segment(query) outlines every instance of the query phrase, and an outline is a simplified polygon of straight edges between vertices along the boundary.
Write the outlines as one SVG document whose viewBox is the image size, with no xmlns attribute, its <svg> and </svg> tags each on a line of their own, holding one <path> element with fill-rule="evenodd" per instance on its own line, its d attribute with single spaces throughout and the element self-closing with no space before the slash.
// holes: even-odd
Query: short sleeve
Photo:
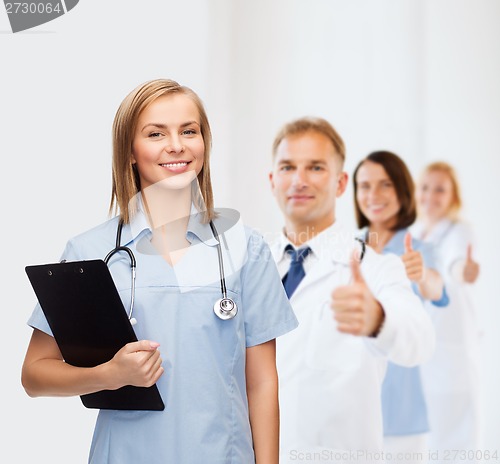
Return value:
<svg viewBox="0 0 500 464">
<path fill-rule="evenodd" d="M 255 346 L 276 338 L 292 330 L 298 326 L 298 322 L 284 289 L 269 247 L 264 241 L 262 237 L 255 232 L 251 231 L 247 244 L 248 259 L 243 267 L 241 277 L 241 301 L 244 318 L 246 342 L 247 347 Z"/>
<path fill-rule="evenodd" d="M 34 329 L 37 329 L 51 336 L 53 336 L 52 332 L 43 312 L 39 303 L 37 303 L 27 323 L 30 326 Z"/>
<path fill-rule="evenodd" d="M 27 322 L 28 325 L 35 329 L 37 329 L 51 336 L 53 336 L 52 330 L 51 330 L 46 318 L 41 307 L 39 303 L 37 303 L 32 313 Z M 65 249 L 61 257 L 61 261 L 65 260 L 69 261 L 78 259 L 77 254 L 75 250 L 71 241 L 69 241 L 66 245 Z"/>
</svg>

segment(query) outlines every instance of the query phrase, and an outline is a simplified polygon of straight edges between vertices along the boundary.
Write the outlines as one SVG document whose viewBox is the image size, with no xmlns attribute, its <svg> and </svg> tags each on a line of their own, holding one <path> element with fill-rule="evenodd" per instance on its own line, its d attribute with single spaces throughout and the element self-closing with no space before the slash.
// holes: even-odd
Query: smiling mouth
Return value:
<svg viewBox="0 0 500 464">
<path fill-rule="evenodd" d="M 376 212 L 381 210 L 386 207 L 384 206 L 386 205 L 370 205 L 369 208 L 371 211 Z"/>
<path fill-rule="evenodd" d="M 171 163 L 164 163 L 159 165 L 162 167 L 164 167 L 172 169 L 179 168 L 181 168 L 186 166 L 191 162 L 175 162 Z"/>
<path fill-rule="evenodd" d="M 313 196 L 309 195 L 293 195 L 288 197 L 288 199 L 291 201 L 302 201 L 309 200 L 313 198 Z"/>
<path fill-rule="evenodd" d="M 159 164 L 159 166 L 171 173 L 176 174 L 178 174 L 183 173 L 187 171 L 191 161 L 178 161 L 174 162 L 164 163 Z"/>
</svg>

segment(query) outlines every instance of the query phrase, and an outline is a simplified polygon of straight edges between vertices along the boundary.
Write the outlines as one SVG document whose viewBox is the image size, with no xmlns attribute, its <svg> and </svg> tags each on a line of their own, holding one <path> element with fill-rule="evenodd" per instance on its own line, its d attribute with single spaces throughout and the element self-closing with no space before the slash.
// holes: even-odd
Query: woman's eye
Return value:
<svg viewBox="0 0 500 464">
<path fill-rule="evenodd" d="M 195 135 L 197 133 L 195 129 L 187 129 L 183 131 L 182 134 L 187 135 Z"/>
<path fill-rule="evenodd" d="M 161 136 L 161 133 L 157 132 L 152 132 L 154 133 L 150 133 L 149 136 L 149 137 L 154 138 Z"/>
</svg>

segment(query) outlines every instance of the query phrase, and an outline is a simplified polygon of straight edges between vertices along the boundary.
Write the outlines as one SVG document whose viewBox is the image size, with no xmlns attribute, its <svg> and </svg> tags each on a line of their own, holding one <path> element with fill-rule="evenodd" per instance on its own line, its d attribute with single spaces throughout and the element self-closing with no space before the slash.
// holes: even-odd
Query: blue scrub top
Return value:
<svg viewBox="0 0 500 464">
<path fill-rule="evenodd" d="M 382 403 L 384 436 L 395 436 L 425 433 L 429 430 L 427 411 L 420 375 L 420 370 L 418 366 L 410 368 L 399 366 L 389 361 L 382 388 Z M 401 256 L 405 253 L 404 238 L 409 229 L 403 229 L 396 232 L 384 248 L 382 254 L 392 253 Z M 422 255 L 425 267 L 436 269 L 433 248 L 431 244 L 412 238 L 412 246 L 414 250 L 419 251 Z M 437 306 L 446 306 L 449 300 L 445 290 L 441 299 L 431 302 Z M 412 282 L 412 287 L 415 293 L 420 296 L 416 283 Z"/>
<path fill-rule="evenodd" d="M 221 320 L 213 313 L 213 305 L 221 296 L 217 244 L 208 224 L 201 224 L 199 215 L 191 216 L 186 237 L 191 244 L 188 250 L 174 266 L 170 266 L 150 245 L 151 231 L 142 210 L 123 229 L 122 244 L 131 248 L 137 259 L 136 291 L 134 313 L 137 323 L 134 328 L 138 338 L 158 341 L 165 370 L 157 384 L 165 405 L 165 411 L 129 411 L 101 410 L 98 415 L 88 463 L 97 464 L 177 463 L 232 464 L 246 464 L 255 462 L 248 412 L 245 373 L 245 358 L 246 348 L 269 341 L 297 327 L 298 323 L 285 293 L 269 249 L 260 235 L 239 223 L 228 226 L 223 215 L 214 221 L 219 233 L 223 232 L 222 249 L 228 294 L 238 304 L 238 314 L 231 320 Z M 114 247 L 118 218 L 113 219 L 69 241 L 62 257 L 67 260 L 102 259 Z M 130 303 L 130 264 L 126 253 L 118 253 L 109 261 L 109 268 L 126 309 Z M 50 328 L 38 304 L 27 324 L 51 334 Z"/>
</svg>

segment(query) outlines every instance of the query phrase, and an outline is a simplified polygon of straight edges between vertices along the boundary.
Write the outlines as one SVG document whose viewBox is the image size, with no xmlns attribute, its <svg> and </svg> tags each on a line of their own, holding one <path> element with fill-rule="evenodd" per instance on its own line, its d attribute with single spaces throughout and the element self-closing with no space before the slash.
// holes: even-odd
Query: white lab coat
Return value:
<svg viewBox="0 0 500 464">
<path fill-rule="evenodd" d="M 470 285 L 464 282 L 457 273 L 458 263 L 466 259 L 467 245 L 472 242 L 472 234 L 468 225 L 462 222 L 454 222 L 446 219 L 439 222 L 425 239 L 435 245 L 437 269 L 443 277 L 450 300 L 449 306 L 443 308 L 427 307 L 436 328 L 436 350 L 431 359 L 422 366 L 421 373 L 428 409 L 430 427 L 429 448 L 445 450 L 477 450 L 480 446 L 480 330 L 477 310 L 473 304 Z M 423 228 L 421 223 L 416 223 L 411 229 L 416 238 L 422 237 Z M 445 453 L 438 453 L 443 457 Z"/>
<path fill-rule="evenodd" d="M 362 273 L 370 289 L 385 309 L 385 322 L 377 338 L 359 337 L 338 332 L 330 306 L 330 294 L 337 286 L 347 284 L 352 276 L 349 265 L 352 249 L 359 247 L 353 239 L 354 233 L 336 223 L 307 243 L 314 252 L 307 259 L 313 261 L 306 270 L 306 275 L 290 299 L 299 322 L 297 329 L 277 339 L 277 363 L 280 385 L 281 463 L 310 459 L 330 462 L 381 462 L 381 456 L 370 454 L 383 449 L 383 434 L 380 393 L 388 359 L 403 366 L 413 366 L 426 360 L 431 356 L 434 346 L 434 328 L 419 299 L 412 290 L 401 260 L 394 255 L 379 255 L 368 246 L 361 267 Z M 288 270 L 288 263 L 282 252 L 287 242 L 284 236 L 280 242 L 270 246 L 282 277 Z"/>
</svg>

